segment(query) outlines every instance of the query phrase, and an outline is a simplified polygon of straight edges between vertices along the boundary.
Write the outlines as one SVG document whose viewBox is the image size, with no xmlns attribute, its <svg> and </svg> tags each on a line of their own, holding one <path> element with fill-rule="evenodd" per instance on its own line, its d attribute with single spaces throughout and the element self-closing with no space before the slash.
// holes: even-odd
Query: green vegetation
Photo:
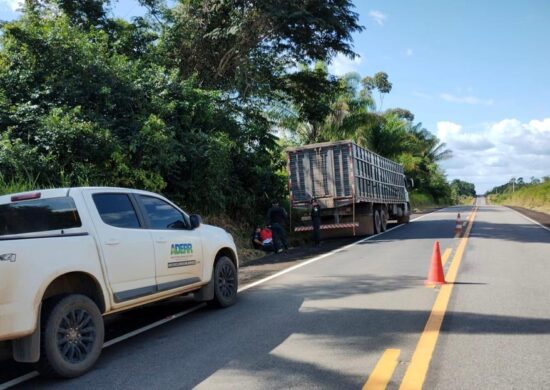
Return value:
<svg viewBox="0 0 550 390">
<path fill-rule="evenodd" d="M 451 194 L 453 202 L 457 204 L 464 205 L 468 205 L 472 204 L 476 195 L 475 184 L 463 181 L 456 179 L 450 183 L 451 190 Z"/>
<path fill-rule="evenodd" d="M 542 180 L 532 177 L 530 183 L 526 183 L 522 178 L 512 178 L 509 183 L 496 187 L 486 193 L 487 198 L 490 203 L 514 206 L 518 206 L 545 212 L 550 213 L 550 176 L 545 176 Z"/>
<path fill-rule="evenodd" d="M 410 198 L 411 210 L 415 211 L 432 208 L 435 208 L 439 206 L 446 205 L 445 201 L 440 204 L 435 201 L 433 197 L 424 193 L 414 192 L 410 194 Z"/>
<path fill-rule="evenodd" d="M 26 1 L 21 19 L 0 25 L 0 193 L 8 193 L 31 188 L 85 185 L 109 185 L 141 188 L 164 193 L 189 210 L 247 225 L 263 219 L 270 198 L 287 197 L 284 148 L 289 145 L 346 138 L 403 164 L 408 175 L 415 180 L 414 204 L 450 203 L 456 197 L 437 163 L 451 154 L 407 109 L 393 108 L 382 111 L 383 98 L 393 88 L 387 74 L 380 72 L 371 77 L 352 74 L 339 77 L 330 74 L 326 65 L 338 54 L 354 57 L 350 34 L 362 30 L 350 0 L 313 1 L 260 0 L 253 2 L 218 0 L 181 0 L 169 8 L 160 0 L 139 0 L 149 11 L 147 16 L 127 21 L 110 16 L 108 0 L 67 1 L 63 0 Z"/>
</svg>

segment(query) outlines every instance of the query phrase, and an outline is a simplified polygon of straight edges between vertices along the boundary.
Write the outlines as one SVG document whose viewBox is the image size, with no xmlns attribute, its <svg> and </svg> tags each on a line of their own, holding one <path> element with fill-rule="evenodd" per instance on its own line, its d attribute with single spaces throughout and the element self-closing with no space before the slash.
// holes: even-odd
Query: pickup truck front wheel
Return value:
<svg viewBox="0 0 550 390">
<path fill-rule="evenodd" d="M 235 303 L 237 295 L 238 285 L 238 278 L 237 269 L 229 257 L 225 256 L 221 256 L 216 262 L 214 270 L 214 303 L 220 307 L 227 307 Z"/>
<path fill-rule="evenodd" d="M 78 294 L 73 294 L 45 303 L 41 341 L 42 345 L 41 356 L 38 366 L 40 372 L 49 376 L 54 376 L 70 378 L 82 375 L 92 367 L 100 355 L 104 339 L 104 328 L 102 316 L 96 304 L 86 296 Z"/>
</svg>

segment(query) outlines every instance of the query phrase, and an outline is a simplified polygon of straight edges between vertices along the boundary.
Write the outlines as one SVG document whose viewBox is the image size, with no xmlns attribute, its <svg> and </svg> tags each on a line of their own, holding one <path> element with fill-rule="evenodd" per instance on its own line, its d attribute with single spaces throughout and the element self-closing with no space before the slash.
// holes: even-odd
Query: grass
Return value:
<svg viewBox="0 0 550 390">
<path fill-rule="evenodd" d="M 436 201 L 430 194 L 415 192 L 409 193 L 409 197 L 412 211 L 417 211 L 444 206 L 446 206 L 449 204 L 445 201 Z"/>
<path fill-rule="evenodd" d="M 457 201 L 457 204 L 460 205 L 472 205 L 474 202 L 474 197 L 470 196 L 460 196 Z"/>
<path fill-rule="evenodd" d="M 243 264 L 249 261 L 264 256 L 265 252 L 253 249 L 251 245 L 251 237 L 254 227 L 241 221 L 236 221 L 233 219 L 226 216 L 205 216 L 203 219 L 205 223 L 220 227 L 224 229 L 232 235 L 236 244 L 240 262 Z"/>
<path fill-rule="evenodd" d="M 26 179 L 28 180 L 22 179 L 18 179 L 6 180 L 4 176 L 0 174 L 0 195 L 4 195 L 9 194 L 21 192 L 37 189 L 36 180 Z"/>
<path fill-rule="evenodd" d="M 507 192 L 500 194 L 492 194 L 488 195 L 487 199 L 489 203 L 506 205 L 523 207 L 534 210 L 550 213 L 550 181 L 539 184 L 526 186 L 519 189 L 514 192 Z"/>
</svg>

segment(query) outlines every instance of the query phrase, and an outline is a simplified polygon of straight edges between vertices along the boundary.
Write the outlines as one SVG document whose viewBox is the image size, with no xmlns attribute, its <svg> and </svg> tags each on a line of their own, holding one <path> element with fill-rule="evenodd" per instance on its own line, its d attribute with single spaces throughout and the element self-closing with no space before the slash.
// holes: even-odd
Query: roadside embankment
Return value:
<svg viewBox="0 0 550 390">
<path fill-rule="evenodd" d="M 489 194 L 487 197 L 487 201 L 491 204 L 497 204 L 522 208 L 550 214 L 550 181 L 545 182 L 540 184 L 532 185 L 520 188 L 513 192 L 507 192 L 499 194 Z"/>
<path fill-rule="evenodd" d="M 416 213 L 421 213 L 426 210 L 431 210 L 451 205 L 447 200 L 436 200 L 429 194 L 417 192 L 413 192 L 409 194 L 411 209 Z"/>
</svg>

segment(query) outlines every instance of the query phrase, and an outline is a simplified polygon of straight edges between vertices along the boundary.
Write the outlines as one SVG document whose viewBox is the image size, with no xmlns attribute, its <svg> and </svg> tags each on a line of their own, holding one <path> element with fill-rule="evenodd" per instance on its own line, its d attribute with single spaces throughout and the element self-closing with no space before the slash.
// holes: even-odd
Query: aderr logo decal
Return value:
<svg viewBox="0 0 550 390">
<path fill-rule="evenodd" d="M 188 243 L 183 243 L 181 244 L 172 244 L 171 247 L 171 256 L 180 256 L 193 254 L 193 249 L 192 244 Z"/>
</svg>

